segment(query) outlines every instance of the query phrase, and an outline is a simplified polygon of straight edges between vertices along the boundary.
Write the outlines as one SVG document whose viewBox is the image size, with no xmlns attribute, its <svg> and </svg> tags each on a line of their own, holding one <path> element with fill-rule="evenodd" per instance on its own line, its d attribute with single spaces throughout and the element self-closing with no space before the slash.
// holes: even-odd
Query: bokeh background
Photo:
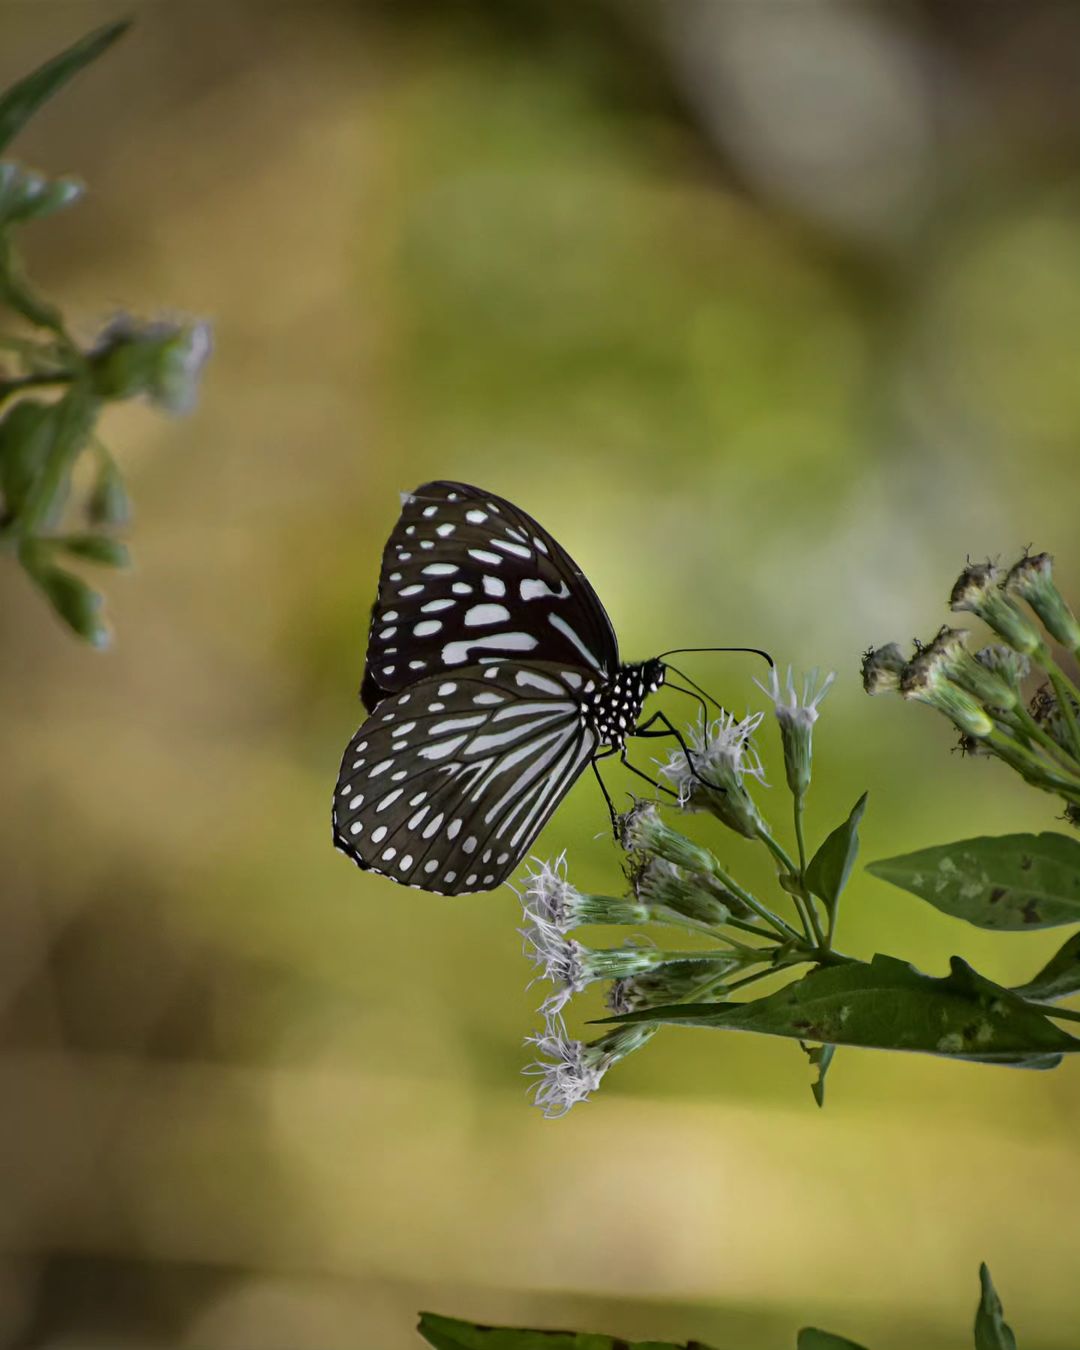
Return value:
<svg viewBox="0 0 1080 1350">
<path fill-rule="evenodd" d="M 522 1037 L 537 1024 L 510 891 L 447 902 L 362 875 L 330 847 L 328 809 L 339 753 L 356 725 L 367 610 L 399 491 L 432 476 L 475 480 L 523 504 L 564 541 L 598 587 L 631 657 L 678 645 L 755 642 L 786 661 L 840 671 L 820 724 L 811 829 L 827 830 L 869 786 L 864 858 L 984 831 L 1055 828 L 1055 804 L 1023 790 L 995 766 L 951 755 L 948 730 L 925 710 L 861 694 L 857 658 L 868 643 L 933 635 L 964 557 L 1047 548 L 1080 599 L 1077 445 L 1080 440 L 1080 11 L 1061 4 L 693 0 L 243 4 L 128 3 L 136 28 L 42 113 L 13 149 L 36 167 L 83 174 L 93 190 L 83 206 L 26 233 L 32 271 L 88 335 L 118 307 L 212 318 L 217 346 L 198 413 L 182 423 L 121 409 L 105 427 L 137 497 L 135 573 L 108 581 L 117 642 L 104 656 L 73 642 L 11 566 L 0 572 L 3 911 L 0 961 L 0 1344 L 22 1347 L 198 1347 L 202 1350 L 410 1350 L 416 1311 L 708 1341 L 725 1350 L 781 1350 L 811 1321 L 884 1349 L 969 1346 L 978 1260 L 988 1260 L 1026 1350 L 1075 1350 L 1080 1324 L 1080 1065 L 1036 1074 L 869 1053 L 840 1053 L 820 1113 L 796 1046 L 698 1031 L 668 1032 L 610 1075 L 594 1102 L 553 1123 L 527 1105 Z M 861 874 L 848 893 L 841 942 L 859 956 L 883 949 L 939 974 L 953 951 L 1005 982 L 1030 976 L 1061 935 L 982 935 Z M 0 0 L 0 79 L 6 83 L 117 12 L 112 4 Z M 610 888 L 619 871 L 595 785 L 582 780 L 541 840 L 540 853 L 567 848 L 580 886 Z M 712 656 L 692 668 L 731 707 L 759 706 L 748 658 Z M 726 861 L 764 887 L 769 869 L 733 840 Z"/>
</svg>

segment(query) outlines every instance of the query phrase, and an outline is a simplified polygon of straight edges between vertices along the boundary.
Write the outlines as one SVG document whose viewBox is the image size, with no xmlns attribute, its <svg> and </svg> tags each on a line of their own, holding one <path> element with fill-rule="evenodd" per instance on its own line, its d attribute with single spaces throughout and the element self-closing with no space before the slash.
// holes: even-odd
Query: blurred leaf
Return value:
<svg viewBox="0 0 1080 1350">
<path fill-rule="evenodd" d="M 811 1085 L 813 1094 L 819 1108 L 823 1108 L 825 1096 L 825 1079 L 835 1053 L 835 1045 L 814 1045 L 807 1043 L 802 1043 L 802 1048 L 807 1055 L 811 1066 L 819 1068 L 816 1080 Z"/>
<path fill-rule="evenodd" d="M 982 1263 L 979 1270 L 981 1293 L 974 1326 L 975 1350 L 1017 1350 L 1017 1344 L 1012 1330 L 1004 1321 L 1002 1305 L 993 1285 L 987 1265 Z"/>
<path fill-rule="evenodd" d="M 873 862 L 866 869 L 874 875 L 916 895 L 943 911 L 983 928 L 1016 930 L 1080 923 L 1080 840 L 1048 831 L 1039 835 L 1023 834 L 973 838 Z"/>
<path fill-rule="evenodd" d="M 596 1334 L 492 1327 L 421 1312 L 418 1331 L 437 1350 L 711 1350 L 704 1343 L 696 1341 L 679 1344 L 652 1341 L 630 1343 L 622 1339 Z"/>
<path fill-rule="evenodd" d="M 36 400 L 22 399 L 9 408 L 0 420 L 0 489 L 3 493 L 6 517 L 17 517 L 31 493 L 43 469 L 52 441 L 49 406 Z"/>
<path fill-rule="evenodd" d="M 824 901 L 832 913 L 850 875 L 859 849 L 858 827 L 866 807 L 868 793 L 864 792 L 853 807 L 846 821 L 831 832 L 821 845 L 806 868 L 806 883 L 810 890 Z"/>
<path fill-rule="evenodd" d="M 799 1333 L 797 1343 L 797 1350 L 866 1350 L 862 1346 L 845 1338 L 814 1328 L 804 1328 Z"/>
<path fill-rule="evenodd" d="M 1013 992 L 1025 998 L 1041 1001 L 1050 1001 L 1080 992 L 1080 933 L 1067 940 L 1055 955 L 1029 983 L 1014 988 Z"/>
<path fill-rule="evenodd" d="M 62 537 L 56 541 L 59 546 L 72 555 L 103 565 L 121 568 L 130 567 L 130 554 L 125 544 L 109 536 L 89 533 Z"/>
<path fill-rule="evenodd" d="M 978 975 L 959 958 L 952 958 L 950 975 L 940 979 L 923 975 L 905 962 L 877 954 L 870 963 L 854 962 L 819 968 L 766 998 L 740 1003 L 690 1004 L 655 1008 L 603 1020 L 609 1022 L 652 1021 L 758 1033 L 833 1044 L 921 1052 L 969 1060 L 1026 1067 L 1052 1067 L 1051 1057 L 1080 1050 L 1080 1042 L 1010 991 Z"/>
<path fill-rule="evenodd" d="M 39 544 L 29 541 L 20 546 L 19 557 L 26 571 L 47 597 L 54 610 L 64 623 L 78 635 L 97 647 L 108 646 L 109 634 L 100 614 L 103 597 L 79 578 L 54 565 Z"/>
<path fill-rule="evenodd" d="M 87 504 L 87 513 L 90 524 L 124 525 L 129 522 L 131 515 L 130 501 L 120 473 L 110 458 L 104 458 L 101 463 L 96 480 Z"/>
<path fill-rule="evenodd" d="M 0 96 L 0 151 L 2 151 L 33 114 L 80 70 L 98 57 L 127 30 L 131 20 L 121 20 L 93 31 L 16 83 Z"/>
<path fill-rule="evenodd" d="M 40 174 L 13 163 L 0 163 L 0 227 L 46 216 L 76 201 L 84 192 L 82 185 L 70 178 L 51 180 Z"/>
</svg>

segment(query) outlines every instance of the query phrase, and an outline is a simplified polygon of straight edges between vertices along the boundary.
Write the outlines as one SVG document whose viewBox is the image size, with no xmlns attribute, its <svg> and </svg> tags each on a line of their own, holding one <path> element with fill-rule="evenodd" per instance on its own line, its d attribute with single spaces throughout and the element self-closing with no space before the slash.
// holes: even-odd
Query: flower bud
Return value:
<svg viewBox="0 0 1080 1350">
<path fill-rule="evenodd" d="M 1001 571 L 991 563 L 969 565 L 957 580 L 950 595 L 950 608 L 955 612 L 970 611 L 976 614 L 1018 652 L 1040 655 L 1047 653 L 1045 643 L 1040 633 L 1021 610 L 1000 590 Z"/>
<path fill-rule="evenodd" d="M 65 178 L 50 180 L 41 174 L 9 161 L 0 163 L 0 226 L 24 222 L 49 215 L 73 203 L 84 194 L 84 186 L 73 179 Z"/>
<path fill-rule="evenodd" d="M 734 954 L 722 960 L 691 959 L 675 962 L 667 962 L 647 972 L 618 980 L 610 986 L 606 996 L 607 1005 L 613 1013 L 620 1015 L 648 1007 L 655 1007 L 682 1001 L 711 980 L 720 978 L 728 970 L 738 969 L 744 964 L 738 955 Z M 715 997 L 715 989 L 710 996 Z"/>
<path fill-rule="evenodd" d="M 1051 554 L 1041 553 L 1024 557 L 1011 568 L 1005 580 L 1004 587 L 1009 594 L 1018 596 L 1026 601 L 1036 613 L 1049 633 L 1060 643 L 1074 653 L 1080 650 L 1080 624 L 1053 581 Z"/>
<path fill-rule="evenodd" d="M 863 655 L 861 671 L 864 690 L 867 694 L 875 695 L 888 691 L 898 691 L 907 661 L 898 645 L 894 642 L 876 649 L 871 648 Z"/>
<path fill-rule="evenodd" d="M 931 646 L 919 652 L 906 668 L 901 685 L 901 692 L 904 697 L 924 702 L 942 712 L 952 720 L 964 734 L 977 738 L 984 738 L 994 730 L 993 720 L 966 691 L 953 684 L 943 672 L 941 655 Z"/>
<path fill-rule="evenodd" d="M 932 642 L 921 654 L 925 660 L 936 660 L 943 674 L 981 703 L 998 709 L 1013 710 L 1020 701 L 1016 688 L 993 669 L 975 659 L 966 649 L 963 631 L 943 627 Z"/>
<path fill-rule="evenodd" d="M 994 644 L 982 648 L 975 655 L 975 660 L 1008 682 L 1011 687 L 1019 693 L 1023 682 L 1030 675 L 1031 663 L 1029 657 L 1002 644 Z"/>
<path fill-rule="evenodd" d="M 659 856 L 679 867 L 692 871 L 710 872 L 716 862 L 709 850 L 695 843 L 668 826 L 660 816 L 654 803 L 639 802 L 619 820 L 622 847 L 628 852 Z"/>
<path fill-rule="evenodd" d="M 829 672 L 815 692 L 818 676 L 816 668 L 804 677 L 801 696 L 796 693 L 791 666 L 787 669 L 786 686 L 782 688 L 776 667 L 771 668 L 768 686 L 755 679 L 755 684 L 772 699 L 776 718 L 780 727 L 787 783 L 791 792 L 800 798 L 805 792 L 811 781 L 813 727 L 819 715 L 818 707 L 836 678 L 835 672 Z"/>
<path fill-rule="evenodd" d="M 647 908 L 650 919 L 668 919 L 673 914 L 721 928 L 730 918 L 730 910 L 708 887 L 706 880 L 698 874 L 685 872 L 662 858 L 653 856 L 634 872 L 632 879 L 633 890 L 639 901 Z"/>
</svg>

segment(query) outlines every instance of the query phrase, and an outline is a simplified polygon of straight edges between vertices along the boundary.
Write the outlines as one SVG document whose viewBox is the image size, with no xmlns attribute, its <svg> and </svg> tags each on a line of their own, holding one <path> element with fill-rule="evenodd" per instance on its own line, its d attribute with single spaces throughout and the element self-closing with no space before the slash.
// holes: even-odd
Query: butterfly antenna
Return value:
<svg viewBox="0 0 1080 1350">
<path fill-rule="evenodd" d="M 745 653 L 757 655 L 763 658 L 770 668 L 774 668 L 775 664 L 773 659 L 767 651 L 752 647 L 706 647 L 702 648 L 692 648 L 672 649 L 659 655 L 659 660 L 671 655 L 685 653 L 711 653 L 722 652 Z"/>
</svg>

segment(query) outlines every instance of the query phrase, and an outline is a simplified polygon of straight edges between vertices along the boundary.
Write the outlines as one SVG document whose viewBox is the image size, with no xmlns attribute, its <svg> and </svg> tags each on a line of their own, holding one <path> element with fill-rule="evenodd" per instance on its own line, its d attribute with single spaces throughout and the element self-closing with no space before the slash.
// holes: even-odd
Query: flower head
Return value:
<svg viewBox="0 0 1080 1350">
<path fill-rule="evenodd" d="M 212 349 L 211 327 L 206 322 L 140 322 L 121 314 L 107 326 L 100 336 L 92 354 L 91 362 L 95 391 L 104 397 L 121 398 L 144 396 L 164 411 L 179 414 L 190 412 L 195 403 L 201 371 Z"/>
<path fill-rule="evenodd" d="M 524 1069 L 525 1074 L 541 1078 L 534 1091 L 534 1101 L 547 1118 L 557 1118 L 567 1113 L 574 1105 L 585 1100 L 598 1088 L 603 1077 L 611 1066 L 645 1044 L 655 1033 L 656 1027 L 647 1023 L 620 1027 L 590 1044 L 569 1038 L 560 1017 L 550 1016 L 542 1032 L 528 1038 L 526 1043 L 536 1046 L 540 1057 Z"/>
<path fill-rule="evenodd" d="M 894 642 L 876 649 L 870 648 L 863 654 L 861 670 L 864 690 L 867 694 L 875 695 L 888 691 L 898 691 L 907 660 L 898 645 Z"/>
<path fill-rule="evenodd" d="M 1002 678 L 1017 692 L 1030 673 L 1031 663 L 1028 657 L 1003 644 L 991 644 L 975 652 L 975 659 L 982 665 Z"/>
<path fill-rule="evenodd" d="M 757 837 L 761 824 L 760 816 L 743 780 L 750 777 L 764 784 L 764 771 L 752 738 L 764 715 L 756 713 L 738 721 L 732 713 L 725 712 L 711 723 L 701 721 L 689 731 L 690 755 L 680 749 L 673 751 L 667 761 L 659 765 L 661 773 L 678 792 L 680 805 L 687 810 L 709 810 L 728 827 L 749 838 Z"/>
<path fill-rule="evenodd" d="M 631 925 L 648 921 L 649 914 L 645 906 L 634 901 L 606 896 L 580 893 L 568 880 L 565 850 L 552 862 L 537 859 L 526 874 L 524 891 L 520 897 L 526 921 L 561 934 L 584 924 L 622 924 Z"/>
<path fill-rule="evenodd" d="M 592 948 L 570 938 L 563 932 L 526 911 L 526 924 L 520 931 L 525 949 L 538 969 L 537 979 L 545 979 L 559 986 L 556 991 L 543 1005 L 544 1011 L 559 1011 L 577 993 L 594 981 L 621 978 L 650 969 L 664 960 L 663 956 L 650 947 L 629 943 L 617 948 Z"/>
<path fill-rule="evenodd" d="M 773 701 L 775 715 L 780 727 L 787 783 L 791 791 L 801 798 L 811 780 L 813 727 L 819 715 L 818 707 L 836 678 L 836 672 L 827 673 L 818 688 L 819 672 L 816 668 L 803 677 L 801 695 L 797 692 L 791 666 L 788 666 L 785 685 L 781 685 L 779 674 L 775 667 L 770 668 L 768 684 L 755 680 L 755 684 Z"/>
<path fill-rule="evenodd" d="M 1046 646 L 1038 630 L 1020 609 L 1001 589 L 1002 574 L 999 568 L 988 562 L 984 564 L 969 564 L 954 585 L 950 594 L 950 607 L 954 612 L 971 611 L 981 618 L 1016 651 L 1031 655 L 1040 655 L 1046 653 Z"/>
<path fill-rule="evenodd" d="M 1023 557 L 1009 571 L 1003 584 L 1006 592 L 1023 598 L 1036 613 L 1050 634 L 1059 642 L 1073 652 L 1080 651 L 1080 624 L 1054 582 L 1052 574 L 1052 557 L 1047 552 Z"/>
</svg>

